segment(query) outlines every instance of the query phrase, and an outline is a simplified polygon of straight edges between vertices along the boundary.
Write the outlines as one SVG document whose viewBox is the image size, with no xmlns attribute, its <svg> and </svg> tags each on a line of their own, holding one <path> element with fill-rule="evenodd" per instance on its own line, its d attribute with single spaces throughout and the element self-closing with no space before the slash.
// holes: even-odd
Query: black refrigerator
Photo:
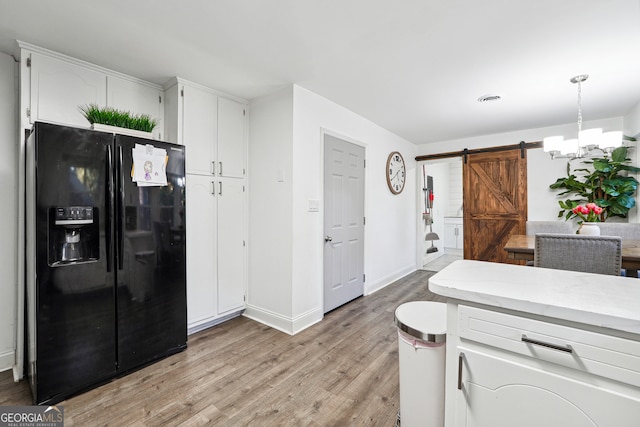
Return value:
<svg viewBox="0 0 640 427">
<path fill-rule="evenodd" d="M 38 122 L 34 126 L 27 140 L 26 159 L 26 233 L 27 367 L 34 404 L 52 404 L 185 348 L 187 335 L 186 316 L 185 185 L 185 147 L 148 139 Z"/>
</svg>

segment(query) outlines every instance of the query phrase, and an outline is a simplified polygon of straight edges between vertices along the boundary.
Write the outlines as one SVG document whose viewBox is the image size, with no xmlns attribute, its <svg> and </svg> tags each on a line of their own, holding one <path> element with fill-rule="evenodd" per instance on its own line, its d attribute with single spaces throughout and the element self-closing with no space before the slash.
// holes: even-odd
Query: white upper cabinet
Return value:
<svg viewBox="0 0 640 427">
<path fill-rule="evenodd" d="M 183 107 L 182 142 L 187 148 L 186 167 L 188 173 L 213 175 L 215 171 L 215 155 L 217 128 L 217 96 L 211 93 L 188 86 L 181 85 L 181 93 Z"/>
<path fill-rule="evenodd" d="M 161 86 L 147 82 L 104 68 L 31 45 L 20 42 L 21 52 L 21 60 L 27 64 L 22 70 L 24 81 L 29 83 L 22 85 L 21 91 L 29 94 L 21 97 L 23 112 L 28 119 L 23 120 L 24 127 L 28 127 L 36 121 L 44 121 L 88 128 L 90 124 L 80 111 L 80 107 L 93 104 L 103 107 L 107 106 L 137 114 L 147 114 L 158 122 L 153 134 L 154 138 L 161 139 L 164 127 L 164 107 L 162 103 L 163 91 Z"/>
<path fill-rule="evenodd" d="M 200 85 L 176 78 L 169 85 L 165 91 L 165 127 L 168 140 L 187 146 L 187 173 L 211 175 L 222 177 L 243 178 L 245 174 L 246 142 L 245 134 L 246 104 L 222 96 L 213 90 Z"/>
<path fill-rule="evenodd" d="M 162 103 L 163 91 L 157 87 L 145 84 L 117 76 L 107 76 L 107 105 L 116 109 L 128 111 L 135 115 L 146 114 L 156 120 L 157 124 L 153 131 L 153 135 L 154 139 L 161 140 L 163 136 L 164 122 L 163 124 L 164 112 L 164 107 Z"/>
<path fill-rule="evenodd" d="M 31 53 L 29 59 L 31 66 L 30 124 L 36 121 L 46 121 L 77 126 L 88 127 L 89 124 L 80 111 L 78 107 L 92 103 L 101 106 L 106 106 L 106 75 L 102 73 L 51 57 L 36 53 Z"/>
<path fill-rule="evenodd" d="M 245 125 L 246 105 L 235 101 L 220 97 L 218 100 L 218 148 L 217 152 L 218 164 L 218 175 L 228 177 L 243 177 L 245 172 L 244 162 L 245 154 L 244 148 L 245 146 Z"/>
</svg>

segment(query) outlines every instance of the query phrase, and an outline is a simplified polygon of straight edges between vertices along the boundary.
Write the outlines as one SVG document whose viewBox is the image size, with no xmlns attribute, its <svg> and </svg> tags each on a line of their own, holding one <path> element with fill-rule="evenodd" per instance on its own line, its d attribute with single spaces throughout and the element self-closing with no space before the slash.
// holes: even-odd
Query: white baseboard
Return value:
<svg viewBox="0 0 640 427">
<path fill-rule="evenodd" d="M 2 372 L 13 368 L 15 364 L 15 351 L 12 350 L 1 354 L 0 355 L 0 372 Z"/>
<path fill-rule="evenodd" d="M 248 304 L 243 314 L 246 317 L 290 335 L 293 335 L 305 329 L 322 320 L 323 314 L 321 309 L 314 309 L 293 318 L 289 317 L 267 310 L 254 306 Z"/>
<path fill-rule="evenodd" d="M 365 283 L 364 290 L 364 296 L 369 295 L 373 293 L 406 276 L 416 271 L 416 265 L 411 265 L 397 271 L 381 279 L 371 283 Z"/>
<path fill-rule="evenodd" d="M 206 329 L 224 322 L 236 317 L 240 316 L 242 314 L 242 310 L 219 317 L 212 319 L 205 320 L 200 322 L 196 322 L 190 325 L 188 325 L 187 334 L 191 335 L 202 330 Z"/>
</svg>

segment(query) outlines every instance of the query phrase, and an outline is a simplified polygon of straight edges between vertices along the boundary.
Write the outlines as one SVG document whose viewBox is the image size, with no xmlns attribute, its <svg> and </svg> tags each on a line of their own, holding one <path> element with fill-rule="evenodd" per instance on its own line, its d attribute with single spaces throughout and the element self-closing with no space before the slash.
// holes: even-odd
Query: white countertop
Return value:
<svg viewBox="0 0 640 427">
<path fill-rule="evenodd" d="M 592 274 L 515 265 L 466 260 L 460 260 L 452 263 L 429 279 L 429 288 L 432 292 L 450 298 L 576 322 L 623 331 L 640 335 L 640 279 Z"/>
</svg>

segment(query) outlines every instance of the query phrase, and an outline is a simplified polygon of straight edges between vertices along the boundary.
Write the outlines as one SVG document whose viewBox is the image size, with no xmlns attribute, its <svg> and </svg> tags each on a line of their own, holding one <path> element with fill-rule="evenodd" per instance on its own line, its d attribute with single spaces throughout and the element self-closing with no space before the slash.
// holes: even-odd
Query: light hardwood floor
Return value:
<svg viewBox="0 0 640 427">
<path fill-rule="evenodd" d="M 293 336 L 288 335 L 243 317 L 238 318 L 190 336 L 187 350 L 60 403 L 64 407 L 66 426 L 194 426 L 199 425 L 234 426 L 394 426 L 399 405 L 397 330 L 393 322 L 395 308 L 403 302 L 418 300 L 443 300 L 427 290 L 427 280 L 434 272 L 418 271 L 371 295 L 359 298 L 327 314 L 321 322 Z M 0 373 L 0 405 L 27 405 L 31 403 L 27 381 L 14 383 L 10 372 Z"/>
</svg>

